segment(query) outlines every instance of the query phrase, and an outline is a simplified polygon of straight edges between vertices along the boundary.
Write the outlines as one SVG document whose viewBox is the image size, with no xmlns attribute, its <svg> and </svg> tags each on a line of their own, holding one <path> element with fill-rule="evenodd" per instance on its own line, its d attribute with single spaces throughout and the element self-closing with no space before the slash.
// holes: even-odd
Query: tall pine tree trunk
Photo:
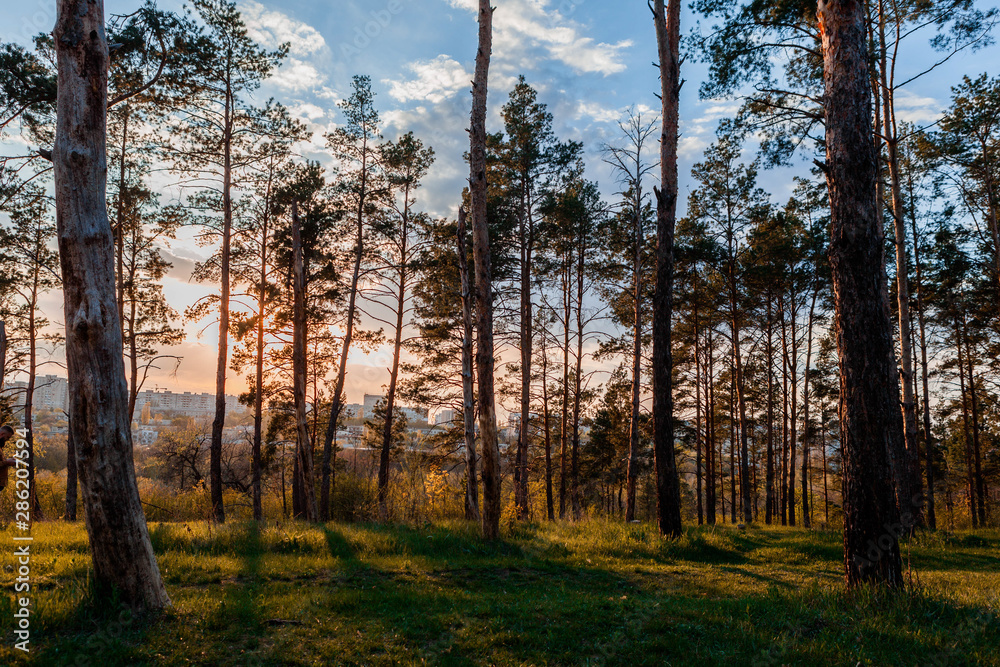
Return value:
<svg viewBox="0 0 1000 667">
<path fill-rule="evenodd" d="M 307 369 L 306 348 L 307 340 L 306 291 L 300 225 L 297 206 L 293 201 L 292 209 L 293 281 L 293 381 L 297 439 L 296 444 L 296 486 L 300 494 L 302 517 L 311 522 L 317 522 L 319 517 L 314 486 L 313 449 L 310 441 L 306 409 Z"/>
<path fill-rule="evenodd" d="M 475 412 L 473 354 L 473 304 L 474 298 L 470 284 L 467 249 L 466 211 L 460 207 L 458 220 L 457 241 L 458 262 L 461 288 L 463 327 L 462 352 L 463 414 L 463 432 L 467 478 L 465 496 L 465 519 L 480 522 L 479 497 L 477 475 L 477 460 L 475 440 Z"/>
<path fill-rule="evenodd" d="M 661 168 L 661 186 L 655 191 L 657 203 L 657 247 L 656 282 L 653 300 L 653 395 L 654 455 L 659 529 L 662 535 L 676 537 L 681 535 L 680 486 L 674 448 L 672 377 L 673 364 L 672 335 L 674 264 L 674 238 L 678 192 L 677 155 L 679 127 L 680 59 L 679 51 L 680 33 L 680 0 L 670 0 L 668 8 L 663 0 L 655 0 L 652 5 L 657 39 L 662 101 Z"/>
<path fill-rule="evenodd" d="M 832 269 L 837 338 L 840 362 L 845 568 L 847 585 L 875 584 L 896 587 L 902 584 L 896 510 L 890 479 L 888 453 L 903 437 L 902 416 L 898 407 L 899 390 L 884 269 L 883 233 L 879 223 L 876 199 L 877 182 L 876 155 L 870 119 L 872 96 L 868 77 L 865 6 L 857 0 L 819 0 L 818 16 L 823 48 L 826 119 L 826 169 L 831 208 L 830 264 Z"/>
<path fill-rule="evenodd" d="M 916 305 L 919 333 L 921 376 L 923 400 L 922 409 L 926 463 L 926 522 L 929 529 L 936 530 L 936 517 L 934 491 L 933 454 L 934 448 L 934 439 L 931 423 L 929 393 L 929 372 L 926 329 L 926 316 L 923 295 L 923 270 L 920 253 L 920 248 L 916 218 L 916 206 L 910 206 L 910 218 L 914 249 Z M 909 181 L 911 200 L 914 202 L 912 177 Z"/>
<path fill-rule="evenodd" d="M 496 418 L 494 383 L 493 296 L 489 230 L 487 215 L 486 142 L 486 120 L 489 64 L 492 47 L 492 23 L 493 9 L 488 0 L 479 0 L 479 34 L 473 90 L 470 137 L 470 195 L 471 201 L 477 313 L 477 369 L 481 442 L 483 453 L 483 492 L 482 525 L 484 538 L 498 540 L 501 505 L 501 483 Z"/>
<path fill-rule="evenodd" d="M 93 563 L 93 584 L 98 594 L 110 596 L 114 589 L 126 604 L 151 611 L 170 605 L 151 545 L 135 479 L 123 357 L 123 343 L 115 291 L 113 240 L 106 207 L 106 118 L 108 53 L 102 0 L 59 0 L 54 39 L 58 70 L 57 119 L 53 156 L 59 251 L 63 280 L 70 423 L 74 438 Z"/>
<path fill-rule="evenodd" d="M 396 313 L 395 332 L 393 344 L 393 359 L 386 399 L 386 410 L 379 464 L 377 494 L 380 520 L 385 521 L 389 518 L 387 500 L 389 467 L 392 442 L 392 434 L 402 340 L 402 332 L 406 307 L 408 221 L 409 213 L 409 187 L 404 188 L 404 206 L 400 242 L 400 262 L 398 270 L 398 291 L 396 295 Z"/>
</svg>

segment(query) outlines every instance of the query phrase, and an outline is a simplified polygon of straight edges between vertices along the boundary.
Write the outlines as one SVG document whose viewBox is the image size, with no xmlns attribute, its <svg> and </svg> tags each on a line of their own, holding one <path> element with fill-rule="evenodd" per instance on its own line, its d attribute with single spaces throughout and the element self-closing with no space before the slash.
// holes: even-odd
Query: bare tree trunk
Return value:
<svg viewBox="0 0 1000 667">
<path fill-rule="evenodd" d="M 477 460 L 475 440 L 475 411 L 473 353 L 473 303 L 474 297 L 471 290 L 466 243 L 467 237 L 465 208 L 459 208 L 457 243 L 458 260 L 461 288 L 463 324 L 462 357 L 463 401 L 463 427 L 467 476 L 465 500 L 465 519 L 480 522 L 477 474 Z"/>
<path fill-rule="evenodd" d="M 314 485 L 313 450 L 310 442 L 306 406 L 307 363 L 306 354 L 307 330 L 305 283 L 300 227 L 297 205 L 293 201 L 292 208 L 293 281 L 293 379 L 297 434 L 296 453 L 296 484 L 300 490 L 303 516 L 310 522 L 318 522 L 318 512 Z"/>
<path fill-rule="evenodd" d="M 551 421 L 548 382 L 548 353 L 544 331 L 542 341 L 542 398 L 545 468 L 545 485 L 547 517 L 549 521 L 555 520 L 552 474 L 552 450 Z"/>
<path fill-rule="evenodd" d="M 919 465 L 915 392 L 915 377 L 912 366 L 913 346 L 910 315 L 907 243 L 898 151 L 898 137 L 894 101 L 894 61 L 890 68 L 885 32 L 885 0 L 878 0 L 878 19 L 880 100 L 882 104 L 883 130 L 887 152 L 895 247 L 896 277 L 902 395 L 902 406 L 905 450 L 896 453 L 890 460 L 897 459 L 901 467 L 896 475 L 898 487 L 897 496 L 900 512 L 912 514 L 915 526 L 923 524 L 923 513 L 919 498 L 922 492 Z"/>
<path fill-rule="evenodd" d="M 577 346 L 575 358 L 574 393 L 573 405 L 571 455 L 571 505 L 573 520 L 579 520 L 582 516 L 582 507 L 579 484 L 580 465 L 580 435 L 582 400 L 582 368 L 584 333 L 583 310 L 586 245 L 582 237 L 577 245 L 576 276 L 577 282 L 576 319 L 576 330 Z"/>
<path fill-rule="evenodd" d="M 493 9 L 488 0 L 479 0 L 479 37 L 473 93 L 470 139 L 470 186 L 477 309 L 477 367 L 481 442 L 483 450 L 483 494 L 482 525 L 484 538 L 499 539 L 501 484 L 496 418 L 494 384 L 493 301 L 489 230 L 487 215 L 486 146 L 486 121 L 488 74 L 492 44 L 492 23 Z"/>
<path fill-rule="evenodd" d="M 708 326 L 706 334 L 705 371 L 705 441 L 706 463 L 706 522 L 710 525 L 714 525 L 716 521 L 716 507 L 715 464 L 716 460 L 715 443 L 714 408 L 714 373 L 712 327 Z"/>
<path fill-rule="evenodd" d="M 693 315 L 695 351 L 694 359 L 695 363 L 695 395 L 696 415 L 695 424 L 696 472 L 696 511 L 698 524 L 703 526 L 704 520 L 703 495 L 703 465 L 701 427 L 702 421 L 701 382 L 701 351 L 700 342 L 701 334 L 698 314 L 697 299 L 694 299 Z"/>
<path fill-rule="evenodd" d="M 767 366 L 766 376 L 767 386 L 767 442 L 766 483 L 765 522 L 768 526 L 772 523 L 776 502 L 774 484 L 774 394 L 773 371 L 773 333 L 772 296 L 769 291 L 766 297 L 766 308 L 767 312 L 765 354 Z"/>
<path fill-rule="evenodd" d="M 228 359 L 231 279 L 230 272 L 233 207 L 232 202 L 232 154 L 234 114 L 234 95 L 229 77 L 227 77 L 224 115 L 223 160 L 223 222 L 220 267 L 221 281 L 218 359 L 217 363 L 215 412 L 210 449 L 210 485 L 214 519 L 220 523 L 225 521 L 221 464 L 222 442 L 226 413 L 225 394 Z"/>
<path fill-rule="evenodd" d="M 678 538 L 681 534 L 680 487 L 674 448 L 672 373 L 673 365 L 672 338 L 674 260 L 674 237 L 678 191 L 677 158 L 679 112 L 680 72 L 679 42 L 680 38 L 680 1 L 670 0 L 668 10 L 663 0 L 654 0 L 653 9 L 656 31 L 661 84 L 662 120 L 661 151 L 661 188 L 654 190 L 657 202 L 657 264 L 653 324 L 653 386 L 654 464 L 656 475 L 659 529 L 662 535 Z"/>
<path fill-rule="evenodd" d="M 635 187 L 636 191 L 634 230 L 633 267 L 633 333 L 631 406 L 629 438 L 629 447 L 626 478 L 627 484 L 625 521 L 630 522 L 635 520 L 636 486 L 638 474 L 639 454 L 639 438 L 641 398 L 642 342 L 642 295 L 641 264 L 643 240 L 642 228 L 641 183 L 637 180 Z M 636 155 L 640 155 L 638 149 Z"/>
<path fill-rule="evenodd" d="M 933 460 L 934 438 L 932 431 L 929 397 L 929 369 L 928 364 L 925 309 L 923 299 L 922 266 L 916 216 L 916 206 L 911 205 L 910 210 L 911 229 L 913 238 L 916 287 L 916 308 L 918 320 L 920 343 L 922 392 L 923 396 L 922 407 L 926 462 L 926 522 L 929 529 L 936 530 Z M 911 203 L 913 202 L 912 181 L 910 180 Z"/>
<path fill-rule="evenodd" d="M 267 299 L 267 278 L 269 234 L 269 217 L 265 216 L 262 232 L 260 260 L 260 281 L 258 285 L 258 306 L 256 336 L 254 415 L 254 428 L 251 459 L 253 517 L 255 521 L 263 521 L 261 478 L 261 461 L 263 414 L 265 328 L 264 324 Z"/>
<path fill-rule="evenodd" d="M 978 517 L 975 488 L 973 443 L 969 406 L 966 389 L 965 363 L 963 349 L 963 332 L 956 317 L 955 325 L 956 343 L 957 347 L 962 411 L 966 466 L 966 479 L 968 502 L 971 524 L 973 528 L 978 527 Z"/>
<path fill-rule="evenodd" d="M 560 474 L 559 497 L 559 516 L 562 520 L 566 515 L 566 504 L 568 469 L 567 470 L 569 437 L 568 430 L 569 398 L 570 388 L 569 373 L 571 300 L 571 272 L 572 258 L 570 249 L 567 253 L 563 275 L 563 327 L 563 387 L 560 432 Z"/>
<path fill-rule="evenodd" d="M 898 521 L 890 480 L 888 453 L 903 437 L 902 417 L 898 407 L 899 390 L 893 351 L 892 326 L 888 310 L 883 241 L 876 204 L 877 177 L 876 156 L 870 118 L 872 99 L 867 67 L 866 22 L 863 4 L 855 0 L 821 0 L 817 9 L 823 49 L 826 117 L 826 169 L 831 207 L 831 233 L 830 256 L 835 297 L 836 331 L 840 358 L 845 570 L 847 585 L 872 584 L 897 587 L 902 584 Z"/>
<path fill-rule="evenodd" d="M 367 200 L 368 188 L 368 138 L 366 132 L 363 139 L 361 173 L 361 185 L 356 213 L 356 230 L 355 253 L 351 286 L 349 294 L 345 335 L 343 340 L 335 387 L 331 400 L 330 416 L 325 434 L 324 441 L 319 509 L 321 521 L 328 521 L 330 517 L 330 503 L 336 454 L 334 442 L 341 411 L 349 351 L 353 340 L 357 297 L 364 251 L 364 213 Z"/>
<path fill-rule="evenodd" d="M 70 423 L 75 442 L 92 556 L 94 588 L 103 597 L 117 590 L 123 602 L 150 611 L 170 605 L 151 545 L 135 479 L 122 350 L 122 335 L 115 295 L 114 248 L 106 205 L 106 120 L 108 52 L 102 0 L 59 0 L 56 26 L 53 34 L 58 66 L 57 124 L 53 155 L 59 248 L 63 280 Z"/>
<path fill-rule="evenodd" d="M 406 306 L 407 264 L 409 201 L 409 187 L 404 188 L 404 206 L 402 220 L 400 243 L 400 263 L 398 271 L 398 292 L 396 296 L 396 315 L 393 359 L 386 399 L 386 411 L 383 429 L 383 440 L 380 455 L 378 477 L 378 490 L 377 494 L 380 520 L 386 521 L 389 515 L 387 502 L 389 463 L 392 441 L 392 433 L 402 339 L 402 331 Z"/>
<path fill-rule="evenodd" d="M 814 319 L 816 304 L 818 296 L 818 286 L 814 286 L 810 307 L 807 334 L 807 347 L 804 374 L 803 389 L 803 404 L 804 410 L 802 443 L 803 449 L 802 472 L 802 489 L 803 525 L 806 529 L 811 527 L 811 495 L 809 483 L 810 477 L 810 446 L 811 442 L 810 423 L 810 373 Z"/>
<path fill-rule="evenodd" d="M 533 308 L 531 293 L 533 226 L 529 218 L 527 194 L 528 178 L 526 174 L 521 174 L 521 206 L 519 219 L 520 271 L 520 375 L 520 421 L 514 471 L 514 493 L 516 513 L 519 520 L 527 520 L 529 512 L 527 492 L 528 462 L 528 453 L 530 441 L 530 400 L 533 336 Z"/>
<path fill-rule="evenodd" d="M 982 470 L 981 439 L 981 432 L 979 416 L 979 407 L 976 395 L 976 382 L 973 361 L 973 355 L 967 329 L 967 321 L 962 324 L 966 328 L 964 335 L 966 346 L 966 359 L 969 383 L 969 393 L 972 419 L 974 464 L 975 468 L 975 488 L 977 501 L 978 519 L 980 526 L 986 526 L 986 501 L 985 482 Z"/>
</svg>

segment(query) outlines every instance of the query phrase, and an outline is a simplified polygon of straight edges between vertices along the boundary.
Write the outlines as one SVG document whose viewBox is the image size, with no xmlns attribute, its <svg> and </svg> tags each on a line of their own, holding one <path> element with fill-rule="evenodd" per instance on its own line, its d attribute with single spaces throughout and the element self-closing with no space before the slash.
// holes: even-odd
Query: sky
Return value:
<svg viewBox="0 0 1000 667">
<path fill-rule="evenodd" d="M 242 0 L 238 2 L 251 36 L 268 47 L 290 42 L 289 57 L 273 77 L 256 94 L 258 104 L 273 96 L 309 125 L 314 137 L 299 148 L 303 157 L 329 163 L 322 136 L 342 122 L 335 104 L 349 93 L 352 75 L 370 75 L 387 140 L 409 131 L 435 149 L 437 160 L 418 195 L 418 206 L 434 216 L 454 216 L 469 172 L 462 156 L 468 148 L 467 132 L 477 35 L 476 0 Z M 613 176 L 602 160 L 602 148 L 619 137 L 617 122 L 630 106 L 652 117 L 658 107 L 655 32 L 646 0 L 494 0 L 494 47 L 491 67 L 488 130 L 501 130 L 499 111 L 521 73 L 553 114 L 556 137 L 584 142 L 588 179 L 600 181 L 606 200 L 614 202 L 616 189 Z M 691 186 L 690 169 L 713 139 L 718 120 L 735 115 L 737 100 L 699 100 L 698 88 L 706 73 L 705 65 L 688 55 L 682 68 L 680 163 L 681 215 Z M 948 104 L 949 90 L 964 74 L 997 73 L 1000 47 L 993 46 L 974 54 L 960 54 L 898 95 L 900 120 L 931 124 Z M 153 374 L 148 385 L 184 391 L 213 391 L 217 337 L 210 322 L 187 323 L 188 341 L 169 351 L 184 357 L 178 368 L 168 365 Z M 192 266 L 210 251 L 195 244 L 193 230 L 184 230 L 165 252 L 175 265 L 164 285 L 169 300 L 179 311 L 214 288 L 189 281 Z M 28 0 L 3 6 L 0 39 L 25 43 L 37 32 L 49 31 L 54 23 L 55 0 Z M 348 401 L 360 402 L 364 392 L 379 393 L 388 376 L 389 351 L 385 347 L 367 355 L 359 351 L 351 355 L 347 385 Z M 810 161 L 804 158 L 790 169 L 762 174 L 761 183 L 780 204 L 791 194 L 791 175 L 808 175 Z M 918 38 L 901 62 L 904 70 L 917 72 L 932 62 L 926 40 Z M 139 0 L 105 0 L 107 14 L 133 12 Z M 42 306 L 53 321 L 61 323 L 61 298 L 53 293 Z M 688 8 L 682 19 L 682 33 L 707 29 Z M 230 373 L 230 393 L 244 390 L 243 380 Z M 162 9 L 181 10 L 182 2 L 159 0 Z M 162 204 L 179 196 L 167 188 Z"/>
</svg>

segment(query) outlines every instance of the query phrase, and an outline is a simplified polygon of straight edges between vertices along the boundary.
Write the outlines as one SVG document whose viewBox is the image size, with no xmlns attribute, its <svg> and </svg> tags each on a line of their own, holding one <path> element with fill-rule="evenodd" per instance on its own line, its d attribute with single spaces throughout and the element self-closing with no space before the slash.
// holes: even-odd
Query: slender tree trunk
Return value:
<svg viewBox="0 0 1000 667">
<path fill-rule="evenodd" d="M 790 417 L 789 402 L 789 356 L 787 352 L 788 338 L 783 296 L 779 296 L 778 305 L 780 317 L 782 356 L 782 435 L 780 504 L 781 502 L 781 525 L 788 525 L 789 505 L 789 435 L 790 431 L 789 426 Z"/>
<path fill-rule="evenodd" d="M 59 250 L 62 270 L 66 332 L 66 356 L 69 381 L 69 416 L 74 438 L 92 556 L 94 589 L 100 597 L 110 596 L 115 589 L 124 603 L 146 610 L 162 609 L 170 604 L 151 545 L 135 479 L 122 350 L 122 337 L 115 293 L 114 246 L 106 206 L 106 119 L 108 54 L 102 0 L 59 0 L 54 39 L 58 70 L 57 121 L 53 157 Z"/>
<path fill-rule="evenodd" d="M 560 472 L 559 495 L 559 519 L 564 519 L 566 515 L 566 499 L 568 471 L 567 467 L 568 459 L 568 444 L 569 440 L 568 425 L 570 384 L 569 377 L 571 298 L 571 270 L 572 262 L 571 251 L 567 251 L 563 276 L 563 368 L 562 381 L 563 385 L 562 398 L 560 432 Z"/>
<path fill-rule="evenodd" d="M 737 499 L 737 478 L 738 474 L 736 460 L 738 429 L 736 414 L 737 410 L 736 390 L 735 381 L 730 381 L 730 388 L 729 414 L 730 422 L 730 445 L 729 460 L 730 482 L 730 520 L 734 525 L 737 521 L 737 507 L 739 503 Z M 735 365 L 731 357 L 730 362 L 730 377 L 735 378 Z"/>
<path fill-rule="evenodd" d="M 28 486 L 30 490 L 30 498 L 32 510 L 31 517 L 32 521 L 45 519 L 36 490 L 35 477 L 36 472 L 33 424 L 33 397 L 36 385 L 37 373 L 37 327 L 36 322 L 38 283 L 38 268 L 36 264 L 34 283 L 28 309 L 28 335 L 29 339 L 28 360 L 28 375 L 24 407 L 24 426 L 27 432 L 26 438 L 28 453 Z"/>
<path fill-rule="evenodd" d="M 232 225 L 232 159 L 234 95 L 230 85 L 230 71 L 227 67 L 224 119 L 222 196 L 223 200 L 223 221 L 220 269 L 221 281 L 218 359 L 216 373 L 216 390 L 215 409 L 210 447 L 210 482 L 213 518 L 220 523 L 225 521 L 221 464 L 222 442 L 226 413 L 225 394 L 228 359 L 230 309 L 230 272 Z"/>
<path fill-rule="evenodd" d="M 489 225 L 487 218 L 486 141 L 486 122 L 488 74 L 492 44 L 492 23 L 493 9 L 488 0 L 479 0 L 479 41 L 476 60 L 470 135 L 470 195 L 471 201 L 477 311 L 477 370 L 481 442 L 483 450 L 483 497 L 482 520 L 483 534 L 486 539 L 498 539 L 501 504 L 500 471 L 496 418 L 494 386 L 493 296 L 491 268 Z"/>
<path fill-rule="evenodd" d="M 914 249 L 916 308 L 919 330 L 921 376 L 923 400 L 922 409 L 926 462 L 926 524 L 931 530 L 936 530 L 936 515 L 935 510 L 933 460 L 934 440 L 930 412 L 929 375 L 926 329 L 926 317 L 923 297 L 922 266 L 916 217 L 916 205 L 910 205 L 910 218 Z M 912 204 L 916 204 L 913 194 L 912 177 L 909 181 L 911 200 Z"/>
<path fill-rule="evenodd" d="M 528 518 L 527 478 L 528 474 L 528 453 L 530 438 L 530 400 L 533 336 L 533 308 L 531 290 L 533 232 L 529 213 L 528 175 L 521 173 L 521 208 L 519 217 L 520 273 L 520 352 L 521 359 L 520 419 L 514 476 L 515 505 L 518 519 L 523 521 Z"/>
<path fill-rule="evenodd" d="M 662 535 L 676 537 L 681 535 L 680 484 L 674 450 L 672 375 L 673 366 L 672 337 L 674 263 L 674 238 L 678 189 L 677 158 L 679 115 L 680 71 L 679 43 L 680 39 L 680 1 L 670 0 L 668 8 L 663 0 L 655 0 L 652 5 L 656 30 L 661 87 L 662 114 L 661 155 L 661 187 L 654 190 L 657 202 L 657 265 L 653 312 L 653 397 L 654 451 L 659 529 Z"/>
<path fill-rule="evenodd" d="M 124 297 L 125 291 L 124 268 L 124 208 L 126 181 L 126 150 L 131 106 L 126 102 L 123 106 L 123 120 L 119 159 L 118 199 L 116 209 L 115 242 L 117 290 L 117 300 L 120 324 L 124 332 Z"/>
<path fill-rule="evenodd" d="M 701 429 L 702 419 L 701 386 L 701 352 L 700 341 L 701 337 L 697 298 L 695 296 L 693 308 L 693 334 L 695 345 L 695 394 L 696 416 L 695 420 L 696 478 L 696 509 L 698 525 L 704 525 L 703 492 L 703 466 Z"/>
<path fill-rule="evenodd" d="M 956 343 L 957 347 L 962 411 L 966 466 L 966 481 L 968 502 L 971 524 L 973 528 L 978 527 L 978 515 L 975 488 L 973 441 L 969 405 L 966 389 L 966 380 L 963 347 L 963 331 L 956 316 L 955 325 Z"/>
<path fill-rule="evenodd" d="M 705 390 L 706 403 L 705 438 L 706 464 L 706 522 L 710 525 L 714 525 L 716 521 L 716 488 L 715 484 L 716 458 L 715 445 L 716 441 L 714 415 L 715 408 L 714 393 L 714 371 L 713 354 L 714 350 L 711 325 L 706 331 Z"/>
<path fill-rule="evenodd" d="M 867 69 L 866 20 L 863 4 L 855 0 L 832 0 L 818 4 L 818 16 L 823 48 L 826 115 L 826 169 L 831 208 L 830 262 L 832 270 L 841 380 L 841 408 L 845 565 L 845 575 L 848 586 L 870 584 L 899 587 L 902 583 L 896 512 L 890 479 L 888 452 L 903 439 L 902 417 L 898 407 L 898 389 L 884 268 L 883 236 L 876 211 L 877 161 L 870 121 L 871 95 Z"/>
<path fill-rule="evenodd" d="M 392 431 L 394 419 L 395 398 L 397 387 L 402 339 L 402 333 L 406 304 L 406 297 L 408 248 L 409 186 L 404 189 L 404 208 L 402 220 L 400 247 L 400 262 L 398 272 L 398 292 L 396 296 L 396 316 L 392 366 L 386 400 L 386 410 L 378 475 L 378 502 L 380 519 L 385 522 L 388 518 L 388 508 L 387 501 L 389 462 L 392 443 Z"/>
<path fill-rule="evenodd" d="M 297 435 L 296 452 L 297 482 L 301 495 L 303 516 L 310 522 L 315 522 L 319 519 L 314 486 L 313 449 L 310 441 L 306 409 L 307 369 L 306 349 L 307 339 L 306 291 L 300 228 L 297 206 L 293 201 L 292 208 L 293 281 L 293 329 L 293 374 Z"/>
<path fill-rule="evenodd" d="M 357 307 L 357 300 L 362 264 L 365 252 L 364 214 L 368 196 L 369 157 L 368 136 L 365 131 L 362 143 L 361 181 L 357 207 L 355 212 L 355 241 L 353 271 L 346 316 L 345 333 L 342 344 L 334 393 L 331 399 L 330 417 L 324 439 L 320 496 L 319 507 L 321 521 L 328 521 L 330 517 L 330 502 L 333 483 L 336 449 L 334 442 L 341 413 L 348 358 L 353 338 Z"/>
<path fill-rule="evenodd" d="M 775 507 L 774 470 L 774 430 L 773 423 L 774 419 L 773 340 L 772 296 L 768 291 L 766 298 L 767 319 L 766 324 L 765 353 L 767 368 L 766 374 L 767 388 L 767 441 L 766 484 L 765 523 L 769 526 L 772 522 Z"/>
<path fill-rule="evenodd" d="M 552 450 L 551 423 L 548 382 L 548 353 L 543 332 L 542 361 L 542 398 L 545 466 L 545 486 L 547 517 L 549 521 L 555 521 L 552 473 Z"/>
<path fill-rule="evenodd" d="M 731 282 L 731 326 L 733 337 L 733 350 L 735 373 L 735 384 L 739 424 L 739 442 L 742 516 L 748 524 L 754 520 L 751 494 L 751 488 L 749 474 L 749 449 L 747 433 L 748 425 L 746 407 L 744 372 L 741 347 L 742 331 L 737 314 L 737 299 L 735 270 L 732 266 L 730 278 Z"/>
<path fill-rule="evenodd" d="M 894 456 L 903 467 L 897 474 L 897 495 L 901 513 L 910 513 L 913 518 L 913 525 L 923 524 L 922 510 L 919 498 L 922 493 L 919 466 L 915 393 L 915 377 L 912 365 L 912 337 L 910 311 L 907 244 L 898 150 L 898 140 L 894 102 L 894 72 L 890 72 L 885 32 L 885 0 L 878 0 L 878 32 L 880 55 L 878 59 L 883 122 L 891 193 L 896 267 L 897 307 L 899 327 L 899 350 L 905 449 Z"/>
<path fill-rule="evenodd" d="M 810 430 L 810 378 L 812 351 L 813 329 L 816 304 L 818 296 L 818 285 L 814 285 L 809 314 L 809 320 L 807 326 L 807 347 L 803 383 L 803 406 L 804 410 L 802 444 L 803 449 L 802 472 L 802 509 L 803 525 L 806 529 L 811 527 L 812 519 L 810 481 L 810 447 L 812 438 Z"/>
<path fill-rule="evenodd" d="M 254 401 L 254 428 L 251 458 L 252 492 L 253 515 L 255 521 L 263 521 L 261 478 L 261 461 L 264 391 L 265 316 L 267 304 L 267 292 L 269 229 L 269 216 L 265 215 L 260 248 L 260 278 L 257 297 L 258 305 L 256 333 Z"/>
<path fill-rule="evenodd" d="M 583 310 L 585 271 L 586 264 L 585 260 L 587 249 L 585 241 L 582 237 L 577 245 L 576 278 L 577 295 L 576 304 L 576 338 L 577 346 L 575 358 L 575 365 L 572 436 L 571 471 L 571 505 L 573 518 L 578 521 L 582 515 L 582 508 L 579 485 L 580 465 L 579 459 L 581 415 L 582 409 L 582 371 L 583 345 L 585 334 L 583 316 Z"/>
<path fill-rule="evenodd" d="M 797 330 L 798 308 L 795 295 L 791 293 L 789 300 L 789 344 L 786 350 L 786 355 L 790 349 L 790 355 L 787 361 L 789 372 L 790 397 L 789 432 L 788 498 L 788 517 L 789 525 L 796 526 L 795 486 L 798 431 L 798 375 L 799 341 Z"/>
<path fill-rule="evenodd" d="M 461 289 L 463 324 L 462 357 L 463 403 L 463 428 L 467 476 L 465 498 L 465 519 L 480 522 L 477 474 L 477 460 L 475 440 L 475 415 L 473 353 L 473 303 L 474 297 L 471 290 L 466 243 L 467 239 L 465 208 L 460 208 L 458 217 L 457 248 Z"/>
<path fill-rule="evenodd" d="M 972 422 L 973 444 L 973 458 L 975 470 L 975 487 L 979 526 L 986 526 L 986 500 L 985 483 L 982 468 L 982 462 L 981 431 L 979 417 L 979 407 L 976 395 L 976 382 L 973 361 L 973 355 L 967 329 L 967 322 L 962 322 L 966 329 L 964 335 L 966 346 L 966 360 L 969 383 L 969 394 Z"/>
<path fill-rule="evenodd" d="M 641 190 L 637 186 L 636 208 L 634 230 L 633 281 L 633 335 L 632 366 L 631 409 L 629 428 L 629 449 L 626 475 L 627 485 L 625 521 L 630 522 L 635 519 L 636 485 L 638 476 L 641 396 L 642 342 L 642 316 L 641 297 L 642 293 L 641 274 L 641 256 L 643 243 L 641 209 Z"/>
</svg>

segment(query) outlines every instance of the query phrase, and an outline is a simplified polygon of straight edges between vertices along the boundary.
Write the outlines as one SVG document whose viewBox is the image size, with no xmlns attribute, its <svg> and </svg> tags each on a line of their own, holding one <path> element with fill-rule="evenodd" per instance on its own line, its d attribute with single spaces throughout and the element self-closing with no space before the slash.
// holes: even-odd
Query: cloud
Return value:
<svg viewBox="0 0 1000 667">
<path fill-rule="evenodd" d="M 318 53 L 326 48 L 325 40 L 316 29 L 305 23 L 294 19 L 281 12 L 270 10 L 254 0 L 247 0 L 241 4 L 241 12 L 250 37 L 256 41 L 268 47 L 274 48 L 284 43 L 289 43 L 290 54 L 302 57 Z"/>
<path fill-rule="evenodd" d="M 450 57 L 442 54 L 430 60 L 412 62 L 405 67 L 417 77 L 407 81 L 382 80 L 389 86 L 389 95 L 401 102 L 419 100 L 437 104 L 451 97 L 461 90 L 468 88 L 473 77 L 462 65 Z"/>
<path fill-rule="evenodd" d="M 494 52 L 498 59 L 512 61 L 519 70 L 538 61 L 535 51 L 541 50 L 551 59 L 559 61 L 579 73 L 596 73 L 606 76 L 624 71 L 627 67 L 622 60 L 622 52 L 634 45 L 631 40 L 623 40 L 613 44 L 598 42 L 584 34 L 585 27 L 567 17 L 560 9 L 565 6 L 572 12 L 576 4 L 563 2 L 558 8 L 551 7 L 551 0 L 509 0 L 493 16 L 494 36 Z M 451 6 L 477 13 L 479 4 L 473 0 L 447 0 Z"/>
<path fill-rule="evenodd" d="M 290 57 L 287 62 L 280 67 L 270 80 L 273 84 L 283 89 L 295 92 L 302 91 L 318 87 L 325 82 L 326 77 L 312 64 Z"/>
<path fill-rule="evenodd" d="M 898 90 L 895 95 L 895 108 L 896 116 L 899 121 L 918 124 L 931 123 L 941 118 L 943 105 L 935 98 L 919 95 L 906 90 Z"/>
</svg>

